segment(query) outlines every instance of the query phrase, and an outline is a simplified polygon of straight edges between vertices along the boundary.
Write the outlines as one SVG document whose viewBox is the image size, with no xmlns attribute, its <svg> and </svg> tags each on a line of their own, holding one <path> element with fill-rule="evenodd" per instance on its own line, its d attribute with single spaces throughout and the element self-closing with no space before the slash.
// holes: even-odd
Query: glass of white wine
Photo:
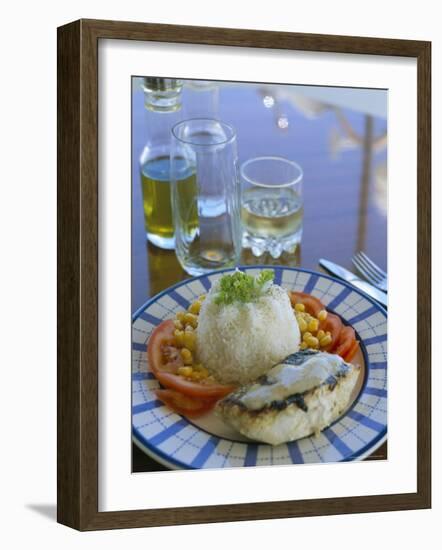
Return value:
<svg viewBox="0 0 442 550">
<path fill-rule="evenodd" d="M 295 162 L 286 158 L 275 156 L 263 156 L 250 159 L 243 163 L 240 170 L 242 189 L 241 214 L 243 230 L 243 247 L 251 249 L 253 254 L 258 257 L 268 251 L 274 259 L 279 258 L 283 251 L 291 253 L 295 252 L 297 245 L 301 242 L 303 225 L 303 199 L 302 194 L 303 172 L 300 166 Z"/>
</svg>

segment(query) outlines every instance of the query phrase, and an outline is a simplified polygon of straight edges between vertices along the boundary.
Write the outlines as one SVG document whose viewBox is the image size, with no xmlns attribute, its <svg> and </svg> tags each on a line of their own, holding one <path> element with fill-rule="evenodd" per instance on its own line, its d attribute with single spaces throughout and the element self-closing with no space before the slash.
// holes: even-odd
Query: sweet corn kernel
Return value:
<svg viewBox="0 0 442 550">
<path fill-rule="evenodd" d="M 322 338 L 321 338 L 319 342 L 321 347 L 325 347 L 331 343 L 332 341 L 332 339 L 330 335 L 326 335 Z"/>
<path fill-rule="evenodd" d="M 319 310 L 318 317 L 319 321 L 324 321 L 327 317 L 327 311 L 325 310 L 321 310 L 320 312 Z"/>
<path fill-rule="evenodd" d="M 295 310 L 299 312 L 304 312 L 305 310 L 305 305 L 301 303 L 297 303 L 296 305 L 295 303 Z"/>
<path fill-rule="evenodd" d="M 308 326 L 306 322 L 303 318 L 298 318 L 298 325 L 301 332 L 301 333 L 305 333 L 303 332 L 307 331 Z"/>
<path fill-rule="evenodd" d="M 195 301 L 189 306 L 188 311 L 193 314 L 198 315 L 200 311 L 201 306 L 201 302 L 197 301 Z"/>
<path fill-rule="evenodd" d="M 325 333 L 322 329 L 318 331 L 316 336 L 320 341 L 325 335 Z"/>
<path fill-rule="evenodd" d="M 190 313 L 185 313 L 184 317 L 184 321 L 186 325 L 189 325 L 193 327 L 194 328 L 196 328 L 198 323 L 198 319 L 197 316 L 192 313 L 188 312 Z"/>
<path fill-rule="evenodd" d="M 184 327 L 181 321 L 177 319 L 175 320 L 174 321 L 174 325 L 176 329 L 183 330 Z"/>
<path fill-rule="evenodd" d="M 188 349 L 184 347 L 181 350 L 181 356 L 185 365 L 192 365 L 193 361 L 193 357 L 191 351 Z"/>
<path fill-rule="evenodd" d="M 202 302 L 203 301 L 206 299 L 206 294 L 203 294 L 199 296 L 198 300 Z"/>
<path fill-rule="evenodd" d="M 313 333 L 313 332 L 317 332 L 319 327 L 319 323 L 318 319 L 312 318 L 308 324 L 308 330 Z"/>
<path fill-rule="evenodd" d="M 313 336 L 310 336 L 306 341 L 307 345 L 311 348 L 316 349 L 319 347 L 319 342 L 317 338 Z"/>
<path fill-rule="evenodd" d="M 193 332 L 194 330 L 192 326 L 188 324 L 187 326 L 186 324 L 184 331 L 187 332 Z"/>
<path fill-rule="evenodd" d="M 303 334 L 303 340 L 306 341 L 307 341 L 308 338 L 312 337 L 312 336 L 311 332 L 308 332 L 308 331 Z"/>
<path fill-rule="evenodd" d="M 330 336 L 331 338 L 331 332 L 330 331 L 326 331 L 326 336 Z"/>
<path fill-rule="evenodd" d="M 174 332 L 175 344 L 179 347 L 183 347 L 184 345 L 184 331 L 177 329 L 176 328 Z"/>
<path fill-rule="evenodd" d="M 185 312 L 184 311 L 180 311 L 176 313 L 176 319 L 182 322 L 184 321 Z"/>
<path fill-rule="evenodd" d="M 178 374 L 182 376 L 189 377 L 191 377 L 193 373 L 193 371 L 192 367 L 188 366 L 183 366 L 185 367 L 179 367 L 178 370 Z"/>
<path fill-rule="evenodd" d="M 209 375 L 209 374 L 208 370 L 201 365 L 200 364 L 198 369 L 194 368 L 192 377 L 196 379 L 201 380 L 206 379 Z"/>
<path fill-rule="evenodd" d="M 303 350 L 307 348 L 307 343 L 304 341 L 302 341 L 300 345 L 300 349 Z"/>
<path fill-rule="evenodd" d="M 184 334 L 184 346 L 191 351 L 195 351 L 196 345 L 196 336 L 195 332 L 191 331 L 185 331 Z"/>
</svg>

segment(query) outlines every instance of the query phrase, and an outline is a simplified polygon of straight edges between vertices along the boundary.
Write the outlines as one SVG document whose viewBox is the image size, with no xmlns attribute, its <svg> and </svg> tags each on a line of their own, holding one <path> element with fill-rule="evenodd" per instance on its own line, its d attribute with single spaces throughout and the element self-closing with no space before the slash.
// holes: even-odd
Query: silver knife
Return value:
<svg viewBox="0 0 442 550">
<path fill-rule="evenodd" d="M 369 283 L 361 279 L 353 273 L 339 265 L 327 260 L 321 258 L 318 263 L 327 271 L 333 275 L 347 282 L 362 291 L 386 307 L 388 304 L 387 294 L 381 291 Z"/>
</svg>

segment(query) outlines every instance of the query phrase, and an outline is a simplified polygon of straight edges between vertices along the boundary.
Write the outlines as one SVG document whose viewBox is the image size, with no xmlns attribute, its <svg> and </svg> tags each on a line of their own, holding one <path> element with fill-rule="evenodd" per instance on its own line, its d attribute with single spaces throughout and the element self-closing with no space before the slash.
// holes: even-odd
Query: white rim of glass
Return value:
<svg viewBox="0 0 442 550">
<path fill-rule="evenodd" d="M 267 188 L 282 188 L 294 186 L 303 180 L 303 170 L 297 163 L 284 157 L 274 156 L 261 156 L 249 159 L 243 163 L 240 168 L 241 177 L 249 183 L 255 186 Z M 294 178 L 287 182 L 279 184 L 266 184 L 258 181 L 252 178 L 245 173 L 247 167 L 252 164 L 263 161 L 269 161 L 277 161 L 283 164 L 289 165 L 296 170 L 296 175 Z"/>
<path fill-rule="evenodd" d="M 236 129 L 231 125 L 214 118 L 189 118 L 181 121 L 175 124 L 171 129 L 173 137 L 179 142 L 196 147 L 206 148 L 217 147 L 233 142 L 236 138 Z M 213 123 L 215 122 L 221 126 L 225 130 L 227 130 L 230 135 L 226 139 L 213 143 L 200 143 L 193 141 L 190 139 L 185 139 L 177 134 L 178 129 L 186 125 L 201 123 Z"/>
</svg>

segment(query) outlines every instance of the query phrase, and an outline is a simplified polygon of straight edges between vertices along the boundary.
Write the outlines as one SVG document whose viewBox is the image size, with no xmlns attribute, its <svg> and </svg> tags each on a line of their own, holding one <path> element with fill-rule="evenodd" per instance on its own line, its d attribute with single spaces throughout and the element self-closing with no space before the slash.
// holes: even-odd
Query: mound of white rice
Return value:
<svg viewBox="0 0 442 550">
<path fill-rule="evenodd" d="M 228 305 L 215 303 L 214 299 L 218 286 L 215 282 L 203 303 L 199 316 L 197 332 L 197 358 L 222 383 L 243 384 L 254 380 L 290 354 L 299 350 L 300 338 L 299 328 L 287 294 L 279 285 L 272 285 L 268 291 L 255 302 L 245 303 L 236 302 Z"/>
</svg>

